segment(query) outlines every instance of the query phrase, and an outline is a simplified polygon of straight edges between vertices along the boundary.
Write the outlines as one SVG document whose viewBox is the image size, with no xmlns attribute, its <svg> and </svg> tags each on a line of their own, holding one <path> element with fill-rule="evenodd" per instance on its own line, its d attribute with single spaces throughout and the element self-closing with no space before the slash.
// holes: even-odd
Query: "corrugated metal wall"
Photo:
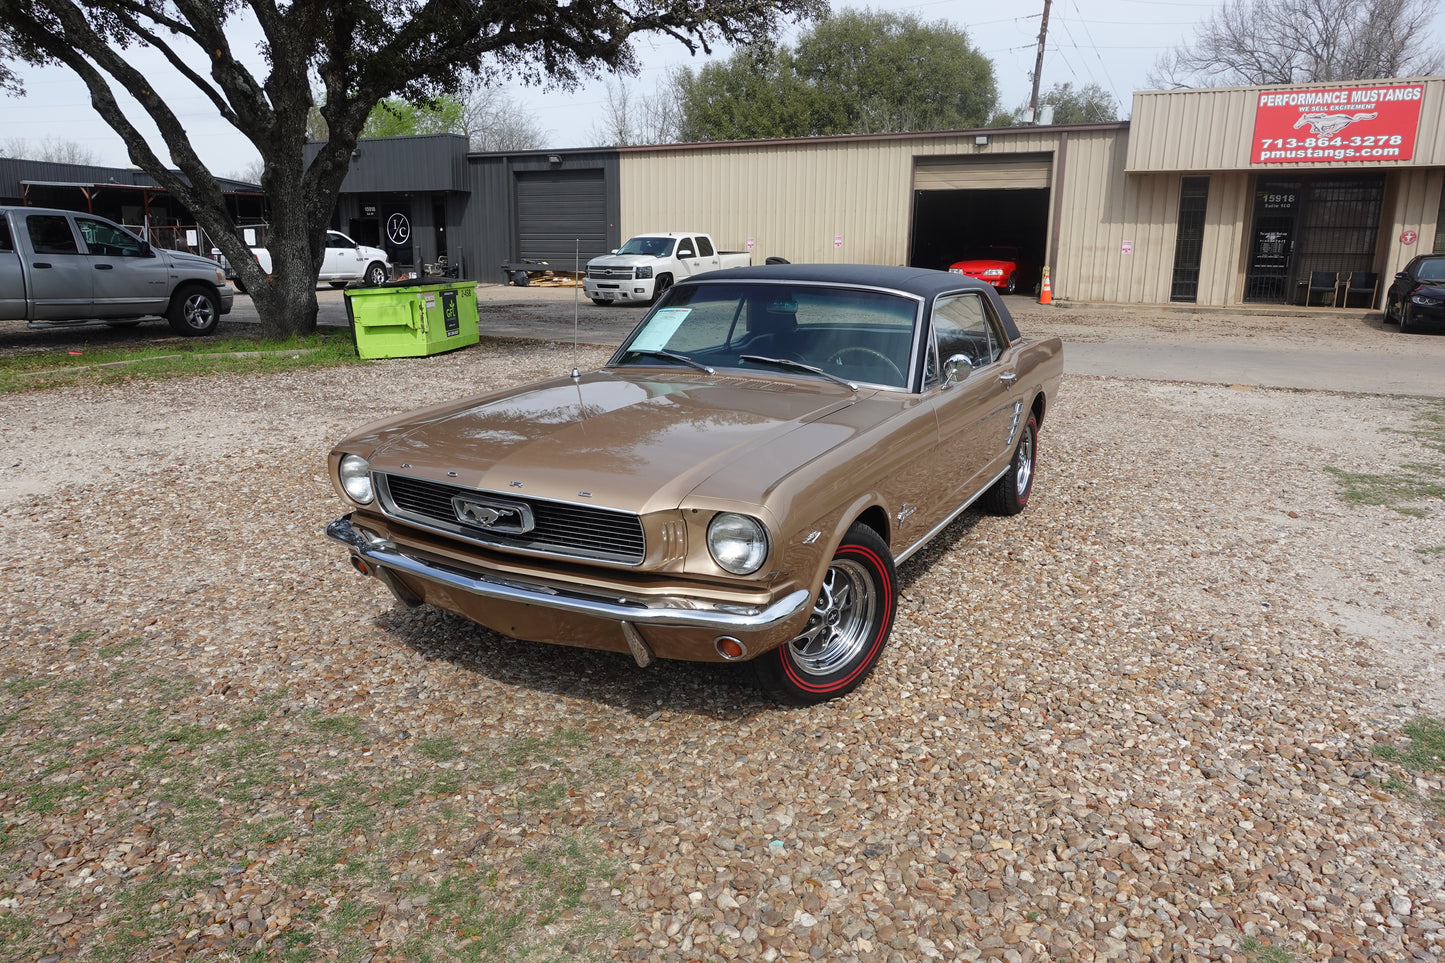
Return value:
<svg viewBox="0 0 1445 963">
<path fill-rule="evenodd" d="M 712 234 L 722 249 L 743 251 L 751 237 L 756 261 L 775 254 L 796 262 L 833 262 L 899 264 L 907 263 L 915 158 L 1003 160 L 1020 153 L 1052 155 L 1059 141 L 1061 128 L 929 134 L 623 149 L 620 175 L 622 237 L 652 231 L 698 231 Z M 990 141 L 985 147 L 974 142 L 982 135 Z"/>
<path fill-rule="evenodd" d="M 518 172 L 565 171 L 600 171 L 605 184 L 607 237 L 603 247 L 609 250 L 621 245 L 622 237 L 619 231 L 619 162 L 615 150 L 582 150 L 504 154 L 473 154 L 468 159 L 467 182 L 470 194 L 460 231 L 469 252 L 468 259 L 472 277 L 488 282 L 506 280 L 500 269 L 502 262 L 519 260 L 515 180 Z M 572 270 L 569 263 L 562 270 Z"/>
</svg>

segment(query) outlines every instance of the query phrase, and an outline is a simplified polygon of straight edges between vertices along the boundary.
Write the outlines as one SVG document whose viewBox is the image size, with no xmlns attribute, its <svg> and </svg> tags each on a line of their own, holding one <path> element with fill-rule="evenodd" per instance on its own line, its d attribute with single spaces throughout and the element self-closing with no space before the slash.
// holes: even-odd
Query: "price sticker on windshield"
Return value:
<svg viewBox="0 0 1445 963">
<path fill-rule="evenodd" d="M 634 351 L 650 351 L 663 350 L 681 325 L 692 312 L 692 308 L 682 307 L 662 309 L 656 312 L 649 321 L 646 328 L 633 340 L 628 349 Z"/>
</svg>

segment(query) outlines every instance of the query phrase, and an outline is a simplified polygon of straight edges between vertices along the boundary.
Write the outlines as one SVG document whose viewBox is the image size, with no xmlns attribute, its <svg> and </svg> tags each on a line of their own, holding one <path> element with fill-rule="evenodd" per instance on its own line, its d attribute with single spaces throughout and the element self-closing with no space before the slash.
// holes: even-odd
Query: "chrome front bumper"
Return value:
<svg viewBox="0 0 1445 963">
<path fill-rule="evenodd" d="M 767 632 L 802 614 L 813 601 L 806 590 L 795 590 L 764 608 L 737 606 L 726 608 L 711 600 L 695 600 L 696 608 L 675 604 L 686 599 L 650 600 L 645 598 L 609 599 L 511 578 L 493 577 L 465 572 L 406 554 L 397 544 L 354 525 L 349 515 L 332 521 L 325 530 L 328 537 L 348 547 L 354 555 L 364 560 L 402 601 L 415 604 L 387 573 L 393 571 L 488 599 L 537 606 L 618 623 L 639 665 L 651 662 L 651 653 L 643 654 L 637 647 L 642 644 L 632 626 L 704 629 L 730 635 Z"/>
</svg>

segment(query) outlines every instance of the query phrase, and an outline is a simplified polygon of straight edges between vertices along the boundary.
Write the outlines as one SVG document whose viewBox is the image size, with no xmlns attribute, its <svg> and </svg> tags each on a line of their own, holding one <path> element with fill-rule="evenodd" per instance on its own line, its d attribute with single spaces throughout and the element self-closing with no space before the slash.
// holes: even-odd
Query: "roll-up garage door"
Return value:
<svg viewBox="0 0 1445 963">
<path fill-rule="evenodd" d="M 608 253 L 605 179 L 602 169 L 547 171 L 517 171 L 516 178 L 517 251 L 522 259 L 547 261 L 554 265 L 569 265 L 560 269 L 568 271 L 580 244 L 580 258 L 583 264 L 590 258 Z"/>
<path fill-rule="evenodd" d="M 915 158 L 914 190 L 956 190 L 1045 189 L 1050 187 L 1051 154 L 1024 154 L 1015 156 L 992 158 Z"/>
</svg>

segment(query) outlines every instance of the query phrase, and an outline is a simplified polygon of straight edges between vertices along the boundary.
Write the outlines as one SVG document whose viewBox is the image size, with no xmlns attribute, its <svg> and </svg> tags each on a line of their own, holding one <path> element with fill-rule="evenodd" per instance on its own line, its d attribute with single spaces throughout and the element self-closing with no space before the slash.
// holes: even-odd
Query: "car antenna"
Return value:
<svg viewBox="0 0 1445 963">
<path fill-rule="evenodd" d="M 580 379 L 580 372 L 577 362 L 578 338 L 578 323 L 579 297 L 576 282 L 580 275 L 580 238 L 574 238 L 574 322 L 573 365 L 571 376 L 575 380 Z"/>
</svg>

